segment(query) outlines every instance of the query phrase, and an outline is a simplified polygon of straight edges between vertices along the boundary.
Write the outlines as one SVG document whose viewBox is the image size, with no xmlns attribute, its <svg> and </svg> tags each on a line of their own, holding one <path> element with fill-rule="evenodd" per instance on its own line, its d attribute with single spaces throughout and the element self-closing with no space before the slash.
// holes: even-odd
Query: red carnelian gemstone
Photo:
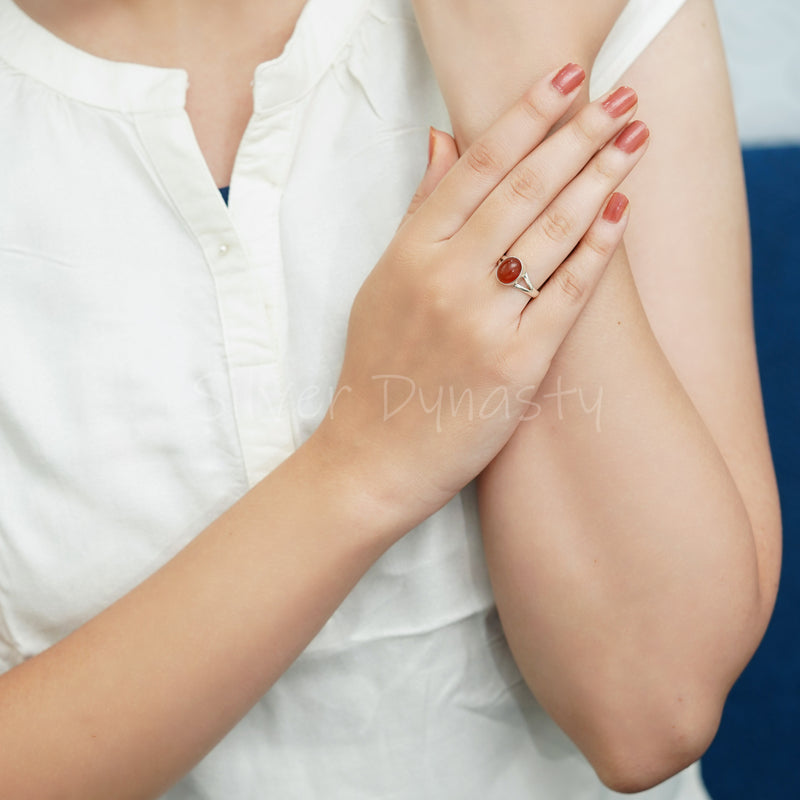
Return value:
<svg viewBox="0 0 800 800">
<path fill-rule="evenodd" d="M 497 267 L 497 277 L 500 282 L 507 285 L 513 284 L 519 277 L 522 272 L 522 264 L 519 259 L 512 257 L 508 257 L 503 259 Z"/>
</svg>

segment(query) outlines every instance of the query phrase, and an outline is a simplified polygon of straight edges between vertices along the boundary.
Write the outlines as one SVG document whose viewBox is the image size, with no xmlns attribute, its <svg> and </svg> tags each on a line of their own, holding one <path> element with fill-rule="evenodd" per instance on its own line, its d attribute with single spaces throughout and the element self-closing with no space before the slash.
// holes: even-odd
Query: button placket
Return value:
<svg viewBox="0 0 800 800">
<path fill-rule="evenodd" d="M 264 301 L 264 287 L 252 258 L 223 203 L 197 144 L 188 116 L 182 111 L 169 113 L 137 115 L 137 128 L 147 151 L 177 212 L 183 219 L 201 247 L 216 290 L 222 341 L 224 345 L 240 447 L 248 481 L 252 485 L 290 454 L 294 448 L 289 426 L 282 424 L 280 416 L 267 413 L 258 398 L 273 397 L 280 385 L 279 338 L 274 319 Z"/>
<path fill-rule="evenodd" d="M 232 198 L 230 212 L 236 228 L 246 245 L 260 289 L 264 314 L 270 318 L 277 355 L 269 370 L 263 372 L 259 389 L 261 399 L 258 403 L 258 393 L 251 398 L 253 409 L 256 413 L 250 433 L 253 448 L 265 453 L 274 446 L 286 457 L 296 448 L 292 432 L 290 406 L 290 394 L 285 372 L 287 314 L 281 245 L 280 216 L 282 198 L 294 148 L 295 111 L 293 107 L 272 114 L 256 112 L 251 120 L 239 149 L 232 179 Z M 266 426 L 272 431 L 268 443 L 262 433 Z"/>
</svg>

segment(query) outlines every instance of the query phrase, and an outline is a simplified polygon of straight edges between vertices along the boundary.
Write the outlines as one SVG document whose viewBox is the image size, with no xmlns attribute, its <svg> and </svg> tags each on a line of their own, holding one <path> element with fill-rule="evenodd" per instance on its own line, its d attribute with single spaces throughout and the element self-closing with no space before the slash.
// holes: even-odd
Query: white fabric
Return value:
<svg viewBox="0 0 800 800">
<path fill-rule="evenodd" d="M 188 78 L 181 72 L 105 61 L 76 50 L 33 23 L 9 0 L 0 0 L 0 601 L 0 668 L 9 669 L 64 636 L 153 572 L 307 437 L 323 415 L 341 362 L 347 315 L 354 294 L 391 237 L 424 168 L 428 124 L 448 127 L 446 114 L 406 0 L 310 0 L 282 57 L 259 67 L 254 81 L 255 113 L 241 143 L 226 209 L 205 165 L 183 107 Z M 470 488 L 395 546 L 372 568 L 293 667 L 218 747 L 166 797 L 172 800 L 359 800 L 401 799 L 598 800 L 611 797 L 580 754 L 529 694 L 509 654 L 495 611 L 481 550 L 474 493 Z M 700 800 L 706 797 L 695 767 L 643 796 L 656 800 Z"/>
<path fill-rule="evenodd" d="M 665 26 L 686 0 L 629 0 L 597 55 L 590 78 L 590 95 L 592 99 L 599 97 L 613 88 L 624 72 L 636 59 Z"/>
</svg>

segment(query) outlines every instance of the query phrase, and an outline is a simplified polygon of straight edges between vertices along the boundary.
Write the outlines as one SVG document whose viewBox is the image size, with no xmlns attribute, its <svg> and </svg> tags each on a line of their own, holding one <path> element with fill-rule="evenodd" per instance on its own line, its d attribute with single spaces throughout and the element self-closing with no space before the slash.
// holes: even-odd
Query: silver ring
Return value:
<svg viewBox="0 0 800 800">
<path fill-rule="evenodd" d="M 520 259 L 506 254 L 500 257 L 496 263 L 495 268 L 495 274 L 499 282 L 505 286 L 512 286 L 520 290 L 531 298 L 536 298 L 540 291 L 534 287 Z"/>
</svg>

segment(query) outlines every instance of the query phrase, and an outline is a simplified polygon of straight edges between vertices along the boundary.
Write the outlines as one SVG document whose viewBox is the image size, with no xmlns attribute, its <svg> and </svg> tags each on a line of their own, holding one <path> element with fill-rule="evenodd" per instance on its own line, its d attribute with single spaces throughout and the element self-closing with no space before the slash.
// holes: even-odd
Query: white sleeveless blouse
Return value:
<svg viewBox="0 0 800 800">
<path fill-rule="evenodd" d="M 152 573 L 311 434 L 324 413 L 340 367 L 351 300 L 391 237 L 425 167 L 428 124 L 448 129 L 447 115 L 406 0 L 309 0 L 283 56 L 258 67 L 254 83 L 255 110 L 238 153 L 227 208 L 206 167 L 185 111 L 186 73 L 106 61 L 73 48 L 38 26 L 9 0 L 0 0 L 0 575 L 0 671 L 11 668 L 57 641 Z M 208 757 L 166 795 L 169 800 L 595 800 L 613 797 L 570 741 L 541 709 L 521 679 L 502 636 L 482 555 L 474 492 L 469 488 L 380 558 L 290 670 Z M 682 0 L 631 0 L 598 59 L 591 85 L 594 96 L 607 90 L 681 5 Z M 654 800 L 704 800 L 696 766 L 643 795 Z"/>
</svg>

